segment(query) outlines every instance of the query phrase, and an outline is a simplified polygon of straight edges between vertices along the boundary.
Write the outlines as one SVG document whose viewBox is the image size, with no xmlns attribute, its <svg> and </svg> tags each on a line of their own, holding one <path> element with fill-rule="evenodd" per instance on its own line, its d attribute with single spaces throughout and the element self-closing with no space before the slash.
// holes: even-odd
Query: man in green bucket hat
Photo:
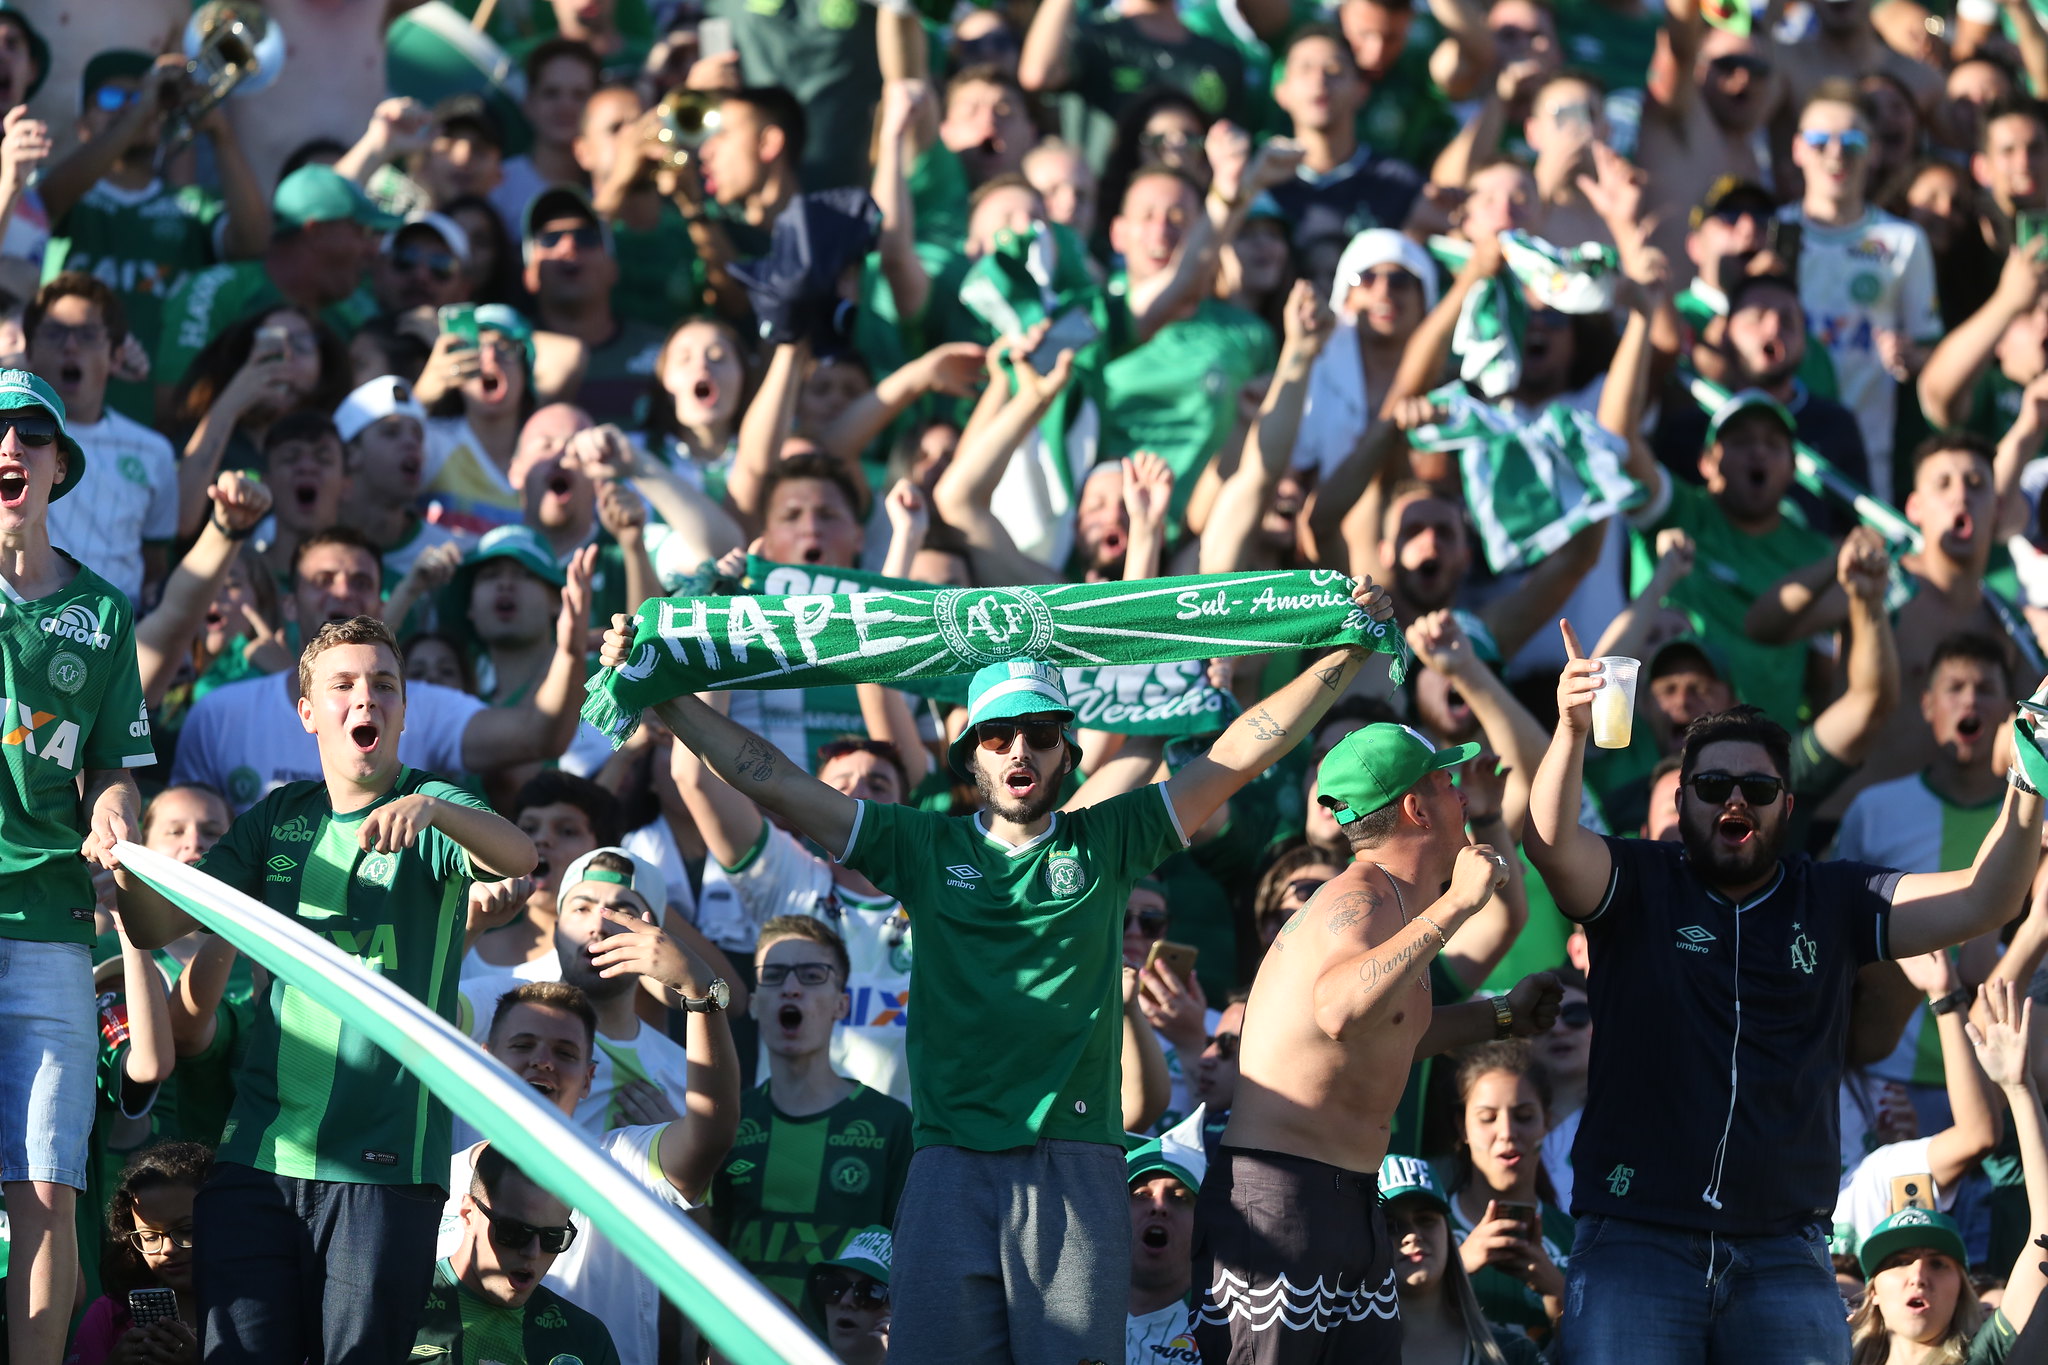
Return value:
<svg viewBox="0 0 2048 1365">
<path fill-rule="evenodd" d="M 4 661 L 7 715 L 0 733 L 0 960 L 0 1014 L 10 1019 L 10 1042 L 0 1074 L 0 1112 L 13 1117 L 0 1136 L 0 1173 L 14 1248 L 7 1288 L 8 1343 L 13 1361 L 57 1361 L 72 1312 L 77 1267 L 75 1200 L 85 1181 L 86 1139 L 92 1123 L 96 1045 L 90 961 L 96 899 L 88 863 L 113 867 L 112 845 L 139 832 L 139 792 L 130 770 L 155 762 L 139 680 L 130 603 L 121 592 L 50 543 L 48 505 L 76 487 L 85 470 L 85 455 L 67 431 L 64 403 L 45 381 L 22 369 L 0 369 L 0 661 Z"/>
<path fill-rule="evenodd" d="M 1178 850 L 1228 799 L 1305 737 L 1357 673 L 1365 654 L 1349 644 L 1325 653 L 1164 781 L 1061 809 L 1064 783 L 1081 758 L 1069 733 L 1074 714 L 1056 668 L 1026 657 L 991 662 L 972 677 L 966 729 L 948 750 L 955 770 L 975 782 L 983 809 L 963 818 L 855 799 L 817 780 L 758 736 L 691 694 L 659 704 L 654 711 L 721 778 L 904 905 L 919 939 L 907 1038 L 917 1147 L 897 1217 L 892 1365 L 946 1365 L 983 1356 L 985 1342 L 1006 1340 L 1015 1360 L 1122 1360 L 1130 1259 L 1120 1094 L 1122 924 L 1132 884 Z M 1363 579 L 1351 586 L 1351 603 L 1377 622 L 1392 616 L 1386 592 Z M 601 658 L 616 668 L 631 646 L 627 618 L 615 616 Z"/>
</svg>

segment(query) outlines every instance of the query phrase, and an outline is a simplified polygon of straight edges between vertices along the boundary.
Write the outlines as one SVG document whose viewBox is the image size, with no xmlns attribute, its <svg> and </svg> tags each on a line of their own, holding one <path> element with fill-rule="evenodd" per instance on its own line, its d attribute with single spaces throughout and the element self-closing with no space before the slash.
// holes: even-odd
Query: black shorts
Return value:
<svg viewBox="0 0 2048 1365">
<path fill-rule="evenodd" d="M 1194 1250 L 1195 1284 L 1201 1290 L 1193 1334 L 1204 1365 L 1398 1365 L 1402 1352 L 1393 1244 L 1380 1211 L 1376 1177 L 1297 1156 L 1225 1146 L 1205 1176 L 1198 1200 Z"/>
</svg>

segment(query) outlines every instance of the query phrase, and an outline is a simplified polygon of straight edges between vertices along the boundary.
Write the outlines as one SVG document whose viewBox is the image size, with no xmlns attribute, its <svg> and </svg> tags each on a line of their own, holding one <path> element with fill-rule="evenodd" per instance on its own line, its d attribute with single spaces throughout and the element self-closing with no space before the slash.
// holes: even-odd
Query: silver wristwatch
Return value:
<svg viewBox="0 0 2048 1365">
<path fill-rule="evenodd" d="M 694 1013 L 707 1013 L 727 1010 L 730 1000 L 730 990 L 723 978 L 715 978 L 709 983 L 706 996 L 700 999 L 681 998 L 680 1005 L 684 1011 Z"/>
</svg>

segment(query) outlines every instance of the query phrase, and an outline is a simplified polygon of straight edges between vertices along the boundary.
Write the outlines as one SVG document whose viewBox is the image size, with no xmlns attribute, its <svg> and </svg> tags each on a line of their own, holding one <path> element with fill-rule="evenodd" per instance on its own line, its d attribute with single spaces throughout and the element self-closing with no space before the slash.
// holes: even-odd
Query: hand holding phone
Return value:
<svg viewBox="0 0 2048 1365">
<path fill-rule="evenodd" d="M 176 1318 L 178 1309 L 175 1291 L 167 1287 L 155 1286 L 130 1290 L 127 1299 L 130 1316 L 135 1327 L 144 1327 L 151 1323 Z"/>
</svg>

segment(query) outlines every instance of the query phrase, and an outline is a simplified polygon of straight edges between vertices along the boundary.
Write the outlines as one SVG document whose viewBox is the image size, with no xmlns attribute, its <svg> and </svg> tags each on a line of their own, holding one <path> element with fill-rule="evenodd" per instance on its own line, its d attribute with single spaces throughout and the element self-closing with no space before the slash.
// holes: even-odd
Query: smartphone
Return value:
<svg viewBox="0 0 2048 1365">
<path fill-rule="evenodd" d="M 454 334 L 462 340 L 465 346 L 474 348 L 480 345 L 475 304 L 464 303 L 443 306 L 438 309 L 437 316 L 441 332 Z"/>
<path fill-rule="evenodd" d="M 1100 332 L 1086 308 L 1077 306 L 1060 315 L 1028 358 L 1031 366 L 1040 375 L 1048 373 L 1062 350 L 1078 351 L 1099 338 Z"/>
<path fill-rule="evenodd" d="M 2015 217 L 2015 245 L 2025 246 L 2048 237 L 2048 213 L 2033 211 L 2021 211 Z"/>
<path fill-rule="evenodd" d="M 1185 980 L 1193 971 L 1198 955 L 1198 948 L 1161 939 L 1151 946 L 1146 963 L 1148 969 L 1156 962 L 1164 962 L 1169 973 L 1177 980 Z"/>
<path fill-rule="evenodd" d="M 1782 265 L 1786 272 L 1796 278 L 1799 269 L 1803 240 L 1803 226 L 1796 222 L 1774 219 L 1766 230 L 1766 247 Z"/>
<path fill-rule="evenodd" d="M 1537 1206 L 1529 1204 L 1496 1202 L 1496 1212 L 1498 1217 L 1515 1221 L 1521 1225 L 1523 1239 L 1532 1243 L 1538 1242 L 1541 1236 L 1540 1212 Z"/>
<path fill-rule="evenodd" d="M 177 1316 L 178 1306 L 175 1292 L 171 1288 L 158 1286 L 129 1290 L 127 1301 L 133 1326 L 140 1327 L 158 1321 L 173 1319 Z"/>
<path fill-rule="evenodd" d="M 255 334 L 253 352 L 258 359 L 282 359 L 289 355 L 291 343 L 290 329 L 282 325 L 268 324 L 258 328 Z"/>
<path fill-rule="evenodd" d="M 716 57 L 735 50 L 735 44 L 731 19 L 708 17 L 700 21 L 697 30 L 699 60 Z"/>
<path fill-rule="evenodd" d="M 1891 1212 L 1896 1213 L 1908 1208 L 1915 1208 L 1934 1211 L 1934 1182 L 1930 1173 L 1914 1173 L 1893 1177 L 1891 1181 Z"/>
</svg>

